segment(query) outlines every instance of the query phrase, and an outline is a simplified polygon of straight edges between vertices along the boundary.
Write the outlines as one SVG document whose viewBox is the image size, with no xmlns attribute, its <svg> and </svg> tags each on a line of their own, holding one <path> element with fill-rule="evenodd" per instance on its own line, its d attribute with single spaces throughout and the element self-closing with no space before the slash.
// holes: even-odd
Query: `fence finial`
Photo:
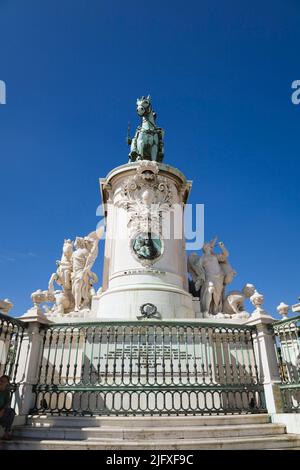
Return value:
<svg viewBox="0 0 300 470">
<path fill-rule="evenodd" d="M 283 302 L 282 302 L 277 306 L 277 310 L 280 315 L 281 315 L 283 320 L 288 318 L 289 306 Z"/>
</svg>

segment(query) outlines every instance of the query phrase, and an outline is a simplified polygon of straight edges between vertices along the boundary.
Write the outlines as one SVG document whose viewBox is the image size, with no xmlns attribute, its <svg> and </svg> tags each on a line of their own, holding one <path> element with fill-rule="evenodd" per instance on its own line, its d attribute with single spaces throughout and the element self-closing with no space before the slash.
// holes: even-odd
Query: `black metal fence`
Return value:
<svg viewBox="0 0 300 470">
<path fill-rule="evenodd" d="M 281 390 L 285 412 L 300 412 L 300 316 L 293 317 L 295 318 L 278 321 L 273 324 L 273 327 L 275 335 L 277 356 L 281 380 Z"/>
<path fill-rule="evenodd" d="M 19 371 L 21 348 L 24 335 L 26 329 L 26 325 L 20 321 L 6 315 L 0 314 L 0 376 L 5 375 L 9 376 L 11 385 L 10 387 L 12 395 L 16 391 L 19 383 L 17 376 Z"/>
<path fill-rule="evenodd" d="M 34 388 L 35 404 L 33 411 L 39 413 L 91 415 L 178 414 L 256 413 L 266 412 L 263 388 L 259 381 L 253 346 L 253 335 L 255 327 L 236 325 L 189 322 L 142 322 L 62 324 L 42 327 L 43 345 L 39 361 L 38 382 Z"/>
</svg>

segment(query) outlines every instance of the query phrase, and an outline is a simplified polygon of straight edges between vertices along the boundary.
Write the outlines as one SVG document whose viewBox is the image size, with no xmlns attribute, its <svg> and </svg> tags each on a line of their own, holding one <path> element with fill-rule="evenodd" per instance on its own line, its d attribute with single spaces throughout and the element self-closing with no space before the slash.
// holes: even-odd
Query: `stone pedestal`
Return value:
<svg viewBox="0 0 300 470">
<path fill-rule="evenodd" d="M 39 364 L 43 344 L 40 329 L 41 324 L 49 325 L 49 321 L 45 317 L 37 305 L 28 310 L 26 314 L 18 319 L 28 325 L 20 344 L 19 359 L 19 366 L 15 380 L 19 385 L 14 397 L 15 403 L 15 410 L 18 416 L 14 424 L 23 424 L 26 416 L 29 412 L 34 403 L 34 397 L 32 393 L 33 385 L 38 382 Z"/>
<path fill-rule="evenodd" d="M 107 228 L 106 232 L 105 253 L 102 293 L 93 297 L 92 311 L 98 319 L 136 320 L 141 314 L 141 306 L 152 303 L 156 310 L 156 318 L 166 319 L 171 318 L 195 318 L 193 299 L 188 289 L 183 217 L 184 209 L 191 185 L 185 178 L 183 174 L 173 167 L 149 161 L 140 162 L 123 165 L 112 170 L 105 179 L 100 180 L 101 195 L 105 210 Z"/>
<path fill-rule="evenodd" d="M 274 321 L 274 319 L 261 309 L 261 312 L 258 308 L 253 314 L 251 318 L 246 324 L 256 326 L 256 333 L 253 338 L 253 344 L 255 352 L 258 369 L 258 377 L 260 382 L 264 384 L 265 399 L 267 409 L 269 414 L 277 413 L 281 413 L 283 409 L 282 397 L 281 396 L 280 387 L 281 380 L 276 356 L 273 333 L 271 326 Z"/>
</svg>

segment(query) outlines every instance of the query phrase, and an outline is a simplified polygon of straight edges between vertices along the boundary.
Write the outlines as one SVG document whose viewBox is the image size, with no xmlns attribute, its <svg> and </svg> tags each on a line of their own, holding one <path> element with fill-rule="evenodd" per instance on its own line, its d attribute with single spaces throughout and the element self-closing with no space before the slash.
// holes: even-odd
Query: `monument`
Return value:
<svg viewBox="0 0 300 470">
<path fill-rule="evenodd" d="M 159 320 L 176 319 L 219 318 L 246 318 L 250 315 L 245 312 L 243 302 L 252 295 L 255 289 L 250 283 L 241 292 L 235 291 L 227 294 L 226 289 L 236 274 L 228 261 L 229 253 L 222 241 L 218 243 L 220 253 L 215 253 L 216 238 L 203 245 L 203 254 L 192 253 L 187 257 L 185 245 L 184 222 L 184 211 L 192 185 L 178 169 L 164 163 L 164 130 L 156 125 L 157 116 L 153 109 L 150 95 L 137 100 L 137 113 L 141 120 L 133 138 L 127 137 L 130 147 L 129 162 L 111 170 L 105 178 L 100 178 L 100 190 L 105 217 L 105 242 L 102 285 L 96 293 L 94 286 L 99 279 L 92 269 L 97 258 L 99 240 L 103 235 L 103 230 L 97 230 L 84 237 L 77 236 L 75 241 L 68 239 L 64 240 L 61 260 L 56 262 L 57 270 L 51 275 L 47 291 L 39 290 L 32 294 L 33 302 L 44 305 L 44 314 L 53 321 L 60 321 L 67 317 L 68 321 L 91 320 L 133 320 L 151 317 L 152 313 Z"/>
<path fill-rule="evenodd" d="M 263 309 L 264 296 L 248 281 L 240 290 L 230 290 L 229 286 L 237 274 L 231 265 L 229 249 L 216 237 L 204 244 L 198 252 L 187 253 L 184 226 L 184 217 L 192 184 L 179 169 L 164 163 L 164 130 L 158 126 L 150 95 L 137 100 L 137 113 L 141 120 L 132 139 L 128 135 L 129 161 L 111 170 L 99 183 L 105 223 L 94 230 L 62 240 L 62 253 L 44 289 L 40 288 L 31 294 L 33 305 L 20 319 L 12 319 L 7 314 L 12 305 L 7 299 L 0 302 L 2 328 L 0 338 L 0 368 L 11 376 L 18 392 L 15 396 L 21 416 L 49 414 L 66 416 L 125 415 L 193 415 L 263 413 L 276 413 L 282 409 L 280 387 L 285 387 L 285 408 L 298 409 L 298 390 L 284 384 L 295 376 L 295 366 L 299 366 L 298 325 L 287 318 L 289 306 L 281 302 L 277 309 L 284 319 L 270 329 L 275 320 Z M 101 286 L 96 288 L 99 241 L 105 238 L 102 280 Z M 285 360 L 285 367 L 279 368 L 278 345 Z M 250 316 L 246 304 L 249 300 L 255 309 Z"/>
</svg>

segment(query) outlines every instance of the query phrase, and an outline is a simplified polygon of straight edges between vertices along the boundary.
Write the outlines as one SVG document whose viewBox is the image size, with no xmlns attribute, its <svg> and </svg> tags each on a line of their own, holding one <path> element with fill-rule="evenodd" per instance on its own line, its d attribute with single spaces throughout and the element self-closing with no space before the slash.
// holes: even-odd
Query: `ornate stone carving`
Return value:
<svg viewBox="0 0 300 470">
<path fill-rule="evenodd" d="M 254 293 L 250 298 L 250 300 L 253 305 L 258 309 L 262 309 L 262 306 L 264 302 L 264 296 L 257 291 L 256 289 Z"/>
<path fill-rule="evenodd" d="M 254 293 L 250 298 L 250 300 L 253 305 L 255 308 L 255 309 L 252 314 L 253 317 L 268 316 L 270 315 L 265 311 L 265 310 L 263 307 L 264 300 L 264 296 L 261 294 L 260 294 L 256 289 Z"/>
<path fill-rule="evenodd" d="M 136 317 L 138 318 L 136 319 L 149 318 L 160 318 L 160 314 L 158 313 L 157 308 L 154 304 L 150 303 L 145 303 L 147 304 L 143 304 L 140 308 L 141 315 Z"/>
<path fill-rule="evenodd" d="M 288 317 L 288 313 L 290 308 L 289 305 L 288 305 L 283 302 L 281 302 L 277 307 L 278 314 L 279 313 L 282 317 L 282 319 L 287 319 Z"/>
<path fill-rule="evenodd" d="M 3 299 L 5 300 L 0 300 L 0 313 L 7 315 L 9 312 L 13 307 L 13 303 L 8 299 Z"/>
<path fill-rule="evenodd" d="M 161 234 L 162 228 L 161 221 L 162 213 L 170 210 L 172 206 L 177 200 L 178 196 L 176 187 L 174 183 L 170 182 L 164 177 L 159 175 L 159 170 L 158 165 L 154 162 L 146 161 L 142 161 L 138 167 L 135 175 L 128 178 L 124 183 L 121 189 L 121 193 L 117 204 L 127 210 L 129 219 L 128 226 L 131 235 L 138 232 L 154 233 Z"/>
<path fill-rule="evenodd" d="M 158 175 L 159 171 L 159 168 L 157 163 L 156 162 L 144 160 L 145 161 L 140 161 L 136 171 L 138 177 L 142 177 L 140 178 L 145 179 L 149 178 L 151 179 L 154 177 L 147 173 L 147 170 L 154 175 Z"/>
<path fill-rule="evenodd" d="M 38 290 L 32 293 L 31 296 L 32 301 L 35 307 L 38 307 L 41 306 L 39 305 L 48 301 L 48 292 L 47 290 L 41 291 L 43 290 L 39 289 Z"/>
</svg>

